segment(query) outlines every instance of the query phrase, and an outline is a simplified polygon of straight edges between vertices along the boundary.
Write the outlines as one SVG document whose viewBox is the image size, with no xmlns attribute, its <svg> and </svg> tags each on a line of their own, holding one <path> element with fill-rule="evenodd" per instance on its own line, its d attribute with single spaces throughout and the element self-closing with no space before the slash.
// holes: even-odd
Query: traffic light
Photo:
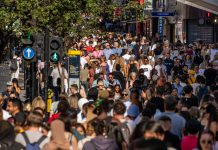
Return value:
<svg viewBox="0 0 218 150">
<path fill-rule="evenodd" d="M 56 63 L 60 61 L 62 50 L 63 52 L 63 42 L 62 38 L 58 37 L 50 37 L 49 40 L 49 58 L 51 62 Z"/>
</svg>

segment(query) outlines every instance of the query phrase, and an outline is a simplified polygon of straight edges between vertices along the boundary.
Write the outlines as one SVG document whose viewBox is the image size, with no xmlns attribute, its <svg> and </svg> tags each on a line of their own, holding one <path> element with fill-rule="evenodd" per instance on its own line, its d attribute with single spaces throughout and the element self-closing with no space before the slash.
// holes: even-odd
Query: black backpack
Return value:
<svg viewBox="0 0 218 150">
<path fill-rule="evenodd" d="M 26 144 L 25 148 L 24 146 L 25 150 L 40 150 L 40 145 L 46 138 L 47 137 L 43 135 L 37 142 L 31 143 L 30 142 L 28 137 L 25 131 L 24 133 L 23 131 L 22 135 L 26 143 Z"/>
<path fill-rule="evenodd" d="M 10 68 L 12 71 L 16 71 L 18 69 L 17 60 L 18 59 L 12 59 L 11 62 Z"/>
</svg>

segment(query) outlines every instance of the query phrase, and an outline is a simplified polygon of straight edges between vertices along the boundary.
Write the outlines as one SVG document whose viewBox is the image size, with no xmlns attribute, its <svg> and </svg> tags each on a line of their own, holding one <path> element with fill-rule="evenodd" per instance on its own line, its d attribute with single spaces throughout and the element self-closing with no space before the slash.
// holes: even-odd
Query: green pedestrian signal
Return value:
<svg viewBox="0 0 218 150">
<path fill-rule="evenodd" d="M 63 52 L 64 47 L 63 46 L 63 39 L 60 37 L 52 36 L 54 37 L 50 37 L 49 40 L 49 60 L 54 63 L 57 63 L 58 61 L 62 61 L 60 60 Z"/>
<path fill-rule="evenodd" d="M 50 57 L 50 61 L 53 62 L 58 62 L 60 59 L 60 55 L 56 52 L 52 52 L 54 53 L 51 53 Z"/>
</svg>

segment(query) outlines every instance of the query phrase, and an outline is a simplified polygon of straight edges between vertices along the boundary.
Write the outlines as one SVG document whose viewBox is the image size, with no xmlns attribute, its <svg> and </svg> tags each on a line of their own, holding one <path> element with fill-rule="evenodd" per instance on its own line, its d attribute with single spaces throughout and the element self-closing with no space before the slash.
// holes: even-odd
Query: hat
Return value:
<svg viewBox="0 0 218 150">
<path fill-rule="evenodd" d="M 109 96 L 109 92 L 106 90 L 100 90 L 98 93 L 98 97 L 101 99 L 107 99 Z"/>
<path fill-rule="evenodd" d="M 139 111 L 139 107 L 137 105 L 133 104 L 134 105 L 131 105 L 127 111 L 128 116 L 134 117 L 134 118 L 138 116 L 140 112 Z"/>
<path fill-rule="evenodd" d="M 189 69 L 188 74 L 193 75 L 195 74 L 195 71 L 194 70 L 190 70 Z"/>
<path fill-rule="evenodd" d="M 12 82 L 10 81 L 8 81 L 7 84 L 7 86 L 12 86 Z"/>
<path fill-rule="evenodd" d="M 90 102 L 86 99 L 84 98 L 80 98 L 82 99 L 79 99 L 78 104 L 80 110 L 82 110 L 84 104 L 86 104 Z"/>
</svg>

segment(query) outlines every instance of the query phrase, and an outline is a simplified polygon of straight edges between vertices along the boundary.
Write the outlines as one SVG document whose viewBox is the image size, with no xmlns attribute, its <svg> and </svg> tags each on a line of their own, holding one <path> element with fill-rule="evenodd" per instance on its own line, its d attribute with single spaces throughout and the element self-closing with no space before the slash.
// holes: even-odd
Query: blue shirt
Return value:
<svg viewBox="0 0 218 150">
<path fill-rule="evenodd" d="M 111 54 L 113 54 L 113 50 L 111 49 L 105 49 L 104 48 L 103 53 L 105 56 L 107 60 L 108 60 Z"/>
<path fill-rule="evenodd" d="M 120 48 L 116 48 L 118 49 L 114 48 L 113 50 L 113 54 L 116 54 L 117 53 L 119 57 L 121 55 L 122 51 L 122 49 Z"/>
<path fill-rule="evenodd" d="M 179 97 L 180 96 L 182 96 L 183 92 L 183 85 L 182 87 L 179 83 L 179 85 L 175 83 L 174 82 L 173 87 L 177 89 Z"/>
<path fill-rule="evenodd" d="M 174 134 L 180 137 L 181 140 L 182 136 L 182 130 L 184 129 L 186 121 L 185 120 L 182 116 L 179 115 L 174 112 L 164 112 L 160 114 L 154 117 L 156 118 L 153 118 L 157 121 L 158 120 L 163 116 L 167 116 L 170 117 L 172 126 L 171 131 Z"/>
</svg>

